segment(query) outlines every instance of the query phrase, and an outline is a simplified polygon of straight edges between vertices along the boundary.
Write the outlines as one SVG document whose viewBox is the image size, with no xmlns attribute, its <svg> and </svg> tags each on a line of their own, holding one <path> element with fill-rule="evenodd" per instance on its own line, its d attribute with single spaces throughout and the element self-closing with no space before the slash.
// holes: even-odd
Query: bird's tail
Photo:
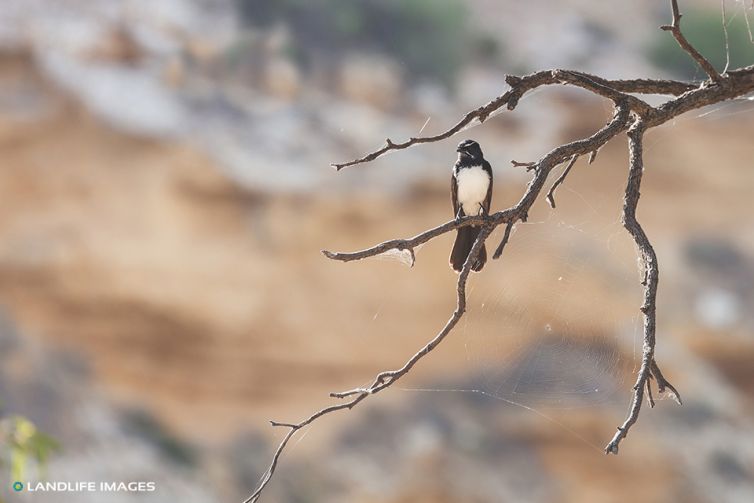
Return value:
<svg viewBox="0 0 754 503">
<path fill-rule="evenodd" d="M 457 234 L 455 242 L 450 255 L 450 263 L 454 271 L 460 272 L 481 230 L 481 227 L 468 226 L 457 229 Z M 476 272 L 480 271 L 485 264 L 487 259 L 486 249 L 483 244 L 481 249 L 472 265 L 472 270 Z"/>
</svg>

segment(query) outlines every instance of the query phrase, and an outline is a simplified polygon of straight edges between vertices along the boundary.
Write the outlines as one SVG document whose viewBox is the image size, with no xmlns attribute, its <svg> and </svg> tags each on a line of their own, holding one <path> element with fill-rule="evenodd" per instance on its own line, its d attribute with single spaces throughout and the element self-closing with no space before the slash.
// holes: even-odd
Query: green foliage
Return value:
<svg viewBox="0 0 754 503">
<path fill-rule="evenodd" d="M 684 13 L 681 24 L 682 31 L 691 44 L 721 73 L 725 67 L 726 59 L 725 38 L 720 10 L 691 10 Z M 669 70 L 681 78 L 703 78 L 704 74 L 695 63 L 679 46 L 670 33 L 658 31 L 648 49 L 648 57 L 657 67 Z M 734 17 L 732 12 L 728 12 L 727 26 L 729 42 L 730 64 L 729 70 L 754 64 L 754 45 L 751 41 L 744 17 L 740 14 Z"/>
<path fill-rule="evenodd" d="M 466 9 L 461 0 L 281 0 L 273 2 L 266 0 L 236 0 L 244 22 L 250 26 L 265 27 L 280 24 L 288 26 L 295 46 L 291 51 L 304 64 L 329 58 L 335 59 L 352 50 L 369 50 L 385 54 L 404 66 L 407 75 L 415 80 L 426 78 L 436 79 L 450 86 L 465 56 L 497 56 L 497 48 L 492 37 L 477 34 L 472 31 Z"/>
<path fill-rule="evenodd" d="M 43 471 L 51 454 L 60 450 L 60 445 L 55 439 L 39 431 L 28 419 L 18 416 L 11 416 L 4 419 L 0 428 L 2 435 L 2 443 L 5 447 L 2 458 L 9 461 L 12 479 L 16 481 L 25 479 L 29 462 L 33 460 Z"/>
</svg>

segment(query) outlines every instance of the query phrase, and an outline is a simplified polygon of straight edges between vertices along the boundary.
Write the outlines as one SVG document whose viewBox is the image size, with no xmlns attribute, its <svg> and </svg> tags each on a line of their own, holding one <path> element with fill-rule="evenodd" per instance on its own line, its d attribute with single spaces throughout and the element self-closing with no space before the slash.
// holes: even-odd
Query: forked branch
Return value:
<svg viewBox="0 0 754 503">
<path fill-rule="evenodd" d="M 466 311 L 466 284 L 472 265 L 493 228 L 491 224 L 487 222 L 483 226 L 459 274 L 457 282 L 457 301 L 456 308 L 441 331 L 430 341 L 416 353 L 399 369 L 378 374 L 372 384 L 366 388 L 359 388 L 337 393 L 331 393 L 331 397 L 342 399 L 350 398 L 350 400 L 324 408 L 299 423 L 286 423 L 271 421 L 272 426 L 287 427 L 288 431 L 276 449 L 271 463 L 255 492 L 244 501 L 244 503 L 256 502 L 274 474 L 281 454 L 293 436 L 301 429 L 307 426 L 322 416 L 345 409 L 350 409 L 369 396 L 375 394 L 391 385 L 408 373 L 418 361 L 434 350 L 452 330 Z"/>
<path fill-rule="evenodd" d="M 511 237 L 513 226 L 519 221 L 526 221 L 530 210 L 539 197 L 553 168 L 567 162 L 567 167 L 550 187 L 546 197 L 554 209 L 554 192 L 565 179 L 579 157 L 588 155 L 590 164 L 603 146 L 622 132 L 628 131 L 629 159 L 629 174 L 624 197 L 623 224 L 635 242 L 643 267 L 644 300 L 640 308 L 644 316 L 642 363 L 637 375 L 629 414 L 604 450 L 617 455 L 619 445 L 638 418 L 645 395 L 650 406 L 654 406 L 651 381 L 655 381 L 659 394 L 666 393 L 681 404 L 680 394 L 665 378 L 655 360 L 656 300 L 659 277 L 657 256 L 636 215 L 644 166 L 643 157 L 643 138 L 646 131 L 688 111 L 735 98 L 754 91 L 754 65 L 720 75 L 704 57 L 691 46 L 680 31 L 680 14 L 676 0 L 671 0 L 672 24 L 661 28 L 671 32 L 682 48 L 704 68 L 710 79 L 699 84 L 667 80 L 640 79 L 626 80 L 610 80 L 581 72 L 560 70 L 547 70 L 521 77 L 509 76 L 505 79 L 510 88 L 496 99 L 468 113 L 446 131 L 433 136 L 410 138 L 402 143 L 387 139 L 384 147 L 351 161 L 333 164 L 337 170 L 375 160 L 388 152 L 406 149 L 418 144 L 437 142 L 451 137 L 473 122 L 481 123 L 501 109 L 513 110 L 525 94 L 539 87 L 560 84 L 579 88 L 611 101 L 614 107 L 614 115 L 606 125 L 589 137 L 556 147 L 538 161 L 513 163 L 534 174 L 520 199 L 513 207 L 484 216 L 473 216 L 446 222 L 410 238 L 391 240 L 363 250 L 349 253 L 322 251 L 327 258 L 344 262 L 360 260 L 393 250 L 408 251 L 414 261 L 416 247 L 453 230 L 470 225 L 480 226 L 482 229 L 458 277 L 456 288 L 456 308 L 442 329 L 398 369 L 379 373 L 368 387 L 331 393 L 339 402 L 319 410 L 299 423 L 271 422 L 272 426 L 288 428 L 258 486 L 245 503 L 257 501 L 274 474 L 283 451 L 295 434 L 321 417 L 342 410 L 351 409 L 367 398 L 393 385 L 439 345 L 451 332 L 466 311 L 466 285 L 473 262 L 490 234 L 500 225 L 506 224 L 502 238 L 492 257 L 499 258 Z M 653 107 L 634 94 L 659 94 L 670 97 L 664 104 Z"/>
<path fill-rule="evenodd" d="M 546 198 L 551 208 L 555 209 L 554 193 L 558 186 L 562 184 L 572 168 L 575 164 L 579 156 L 574 155 L 571 159 L 566 167 L 562 173 L 555 181 L 552 185 L 547 194 Z M 590 155 L 590 161 L 592 158 Z"/>
<path fill-rule="evenodd" d="M 680 27 L 680 23 L 682 15 L 679 10 L 677 0 L 671 0 L 672 20 L 672 25 L 662 25 L 661 30 L 670 31 L 682 49 L 688 53 L 706 73 L 713 82 L 721 82 L 722 77 L 708 60 L 697 50 L 690 44 L 681 31 Z"/>
<path fill-rule="evenodd" d="M 624 197 L 622 220 L 624 226 L 632 237 L 637 247 L 643 267 L 644 300 L 640 308 L 644 318 L 642 362 L 633 389 L 634 393 L 629 414 L 605 449 L 606 453 L 617 454 L 620 441 L 626 437 L 631 426 L 637 421 L 643 401 L 643 394 L 646 389 L 650 406 L 654 405 L 649 379 L 654 376 L 661 394 L 668 387 L 676 402 L 681 403 L 680 395 L 663 377 L 655 360 L 654 354 L 656 338 L 656 298 L 659 280 L 659 268 L 656 254 L 646 234 L 636 218 L 636 211 L 640 196 L 640 188 L 644 169 L 643 160 L 643 137 L 646 129 L 643 121 L 639 118 L 628 131 L 629 154 L 629 175 Z"/>
</svg>

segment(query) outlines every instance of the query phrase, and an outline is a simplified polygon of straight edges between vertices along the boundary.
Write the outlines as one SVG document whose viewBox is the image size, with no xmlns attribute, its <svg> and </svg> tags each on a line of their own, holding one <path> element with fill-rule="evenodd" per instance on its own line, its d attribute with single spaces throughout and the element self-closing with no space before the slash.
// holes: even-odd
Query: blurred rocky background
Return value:
<svg viewBox="0 0 754 503">
<path fill-rule="evenodd" d="M 327 393 L 367 383 L 378 371 L 399 366 L 442 326 L 455 305 L 455 277 L 446 263 L 451 235 L 424 245 L 411 269 L 400 256 L 347 264 L 327 262 L 320 249 L 350 250 L 417 233 L 451 218 L 448 184 L 457 139 L 412 149 L 336 174 L 328 164 L 357 157 L 385 140 L 441 132 L 466 112 L 505 91 L 504 76 L 556 66 L 587 70 L 608 77 L 702 77 L 659 25 L 670 21 L 667 2 L 392 0 L 160 0 L 0 0 L 0 413 L 4 418 L 24 417 L 61 446 L 44 464 L 25 467 L 27 480 L 156 481 L 152 493 L 14 493 L 4 444 L 0 501 L 90 502 L 239 501 L 254 489 L 281 435 L 266 420 L 296 421 L 330 402 Z M 621 138 L 603 149 L 593 166 L 580 161 L 558 193 L 556 211 L 540 200 L 526 225 L 518 225 L 504 257 L 470 279 L 470 311 L 455 333 L 398 386 L 353 411 L 324 419 L 308 429 L 286 455 L 266 497 L 267 502 L 754 501 L 754 205 L 754 102 L 742 99 L 681 117 L 648 135 L 647 167 L 639 214 L 661 260 L 657 360 L 684 397 L 683 408 L 666 399 L 645 410 L 616 458 L 600 452 L 626 413 L 641 349 L 640 287 L 634 250 L 619 221 L 627 148 Z M 545 89 L 524 98 L 518 108 L 462 133 L 480 141 L 495 170 L 495 209 L 516 203 L 529 177 L 508 162 L 534 160 L 558 144 L 589 134 L 611 117 L 610 106 L 574 89 Z M 720 2 L 683 0 L 686 34 L 721 70 L 726 64 Z M 746 1 L 726 1 L 730 67 L 754 63 L 754 49 L 747 26 L 754 13 Z"/>
</svg>

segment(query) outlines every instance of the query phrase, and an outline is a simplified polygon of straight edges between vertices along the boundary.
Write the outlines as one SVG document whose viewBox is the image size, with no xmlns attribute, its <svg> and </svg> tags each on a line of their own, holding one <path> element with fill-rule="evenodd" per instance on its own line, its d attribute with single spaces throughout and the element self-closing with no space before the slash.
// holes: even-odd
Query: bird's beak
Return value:
<svg viewBox="0 0 754 503">
<path fill-rule="evenodd" d="M 455 150 L 460 153 L 460 152 L 464 152 L 464 149 L 461 147 L 459 147 Z"/>
</svg>

